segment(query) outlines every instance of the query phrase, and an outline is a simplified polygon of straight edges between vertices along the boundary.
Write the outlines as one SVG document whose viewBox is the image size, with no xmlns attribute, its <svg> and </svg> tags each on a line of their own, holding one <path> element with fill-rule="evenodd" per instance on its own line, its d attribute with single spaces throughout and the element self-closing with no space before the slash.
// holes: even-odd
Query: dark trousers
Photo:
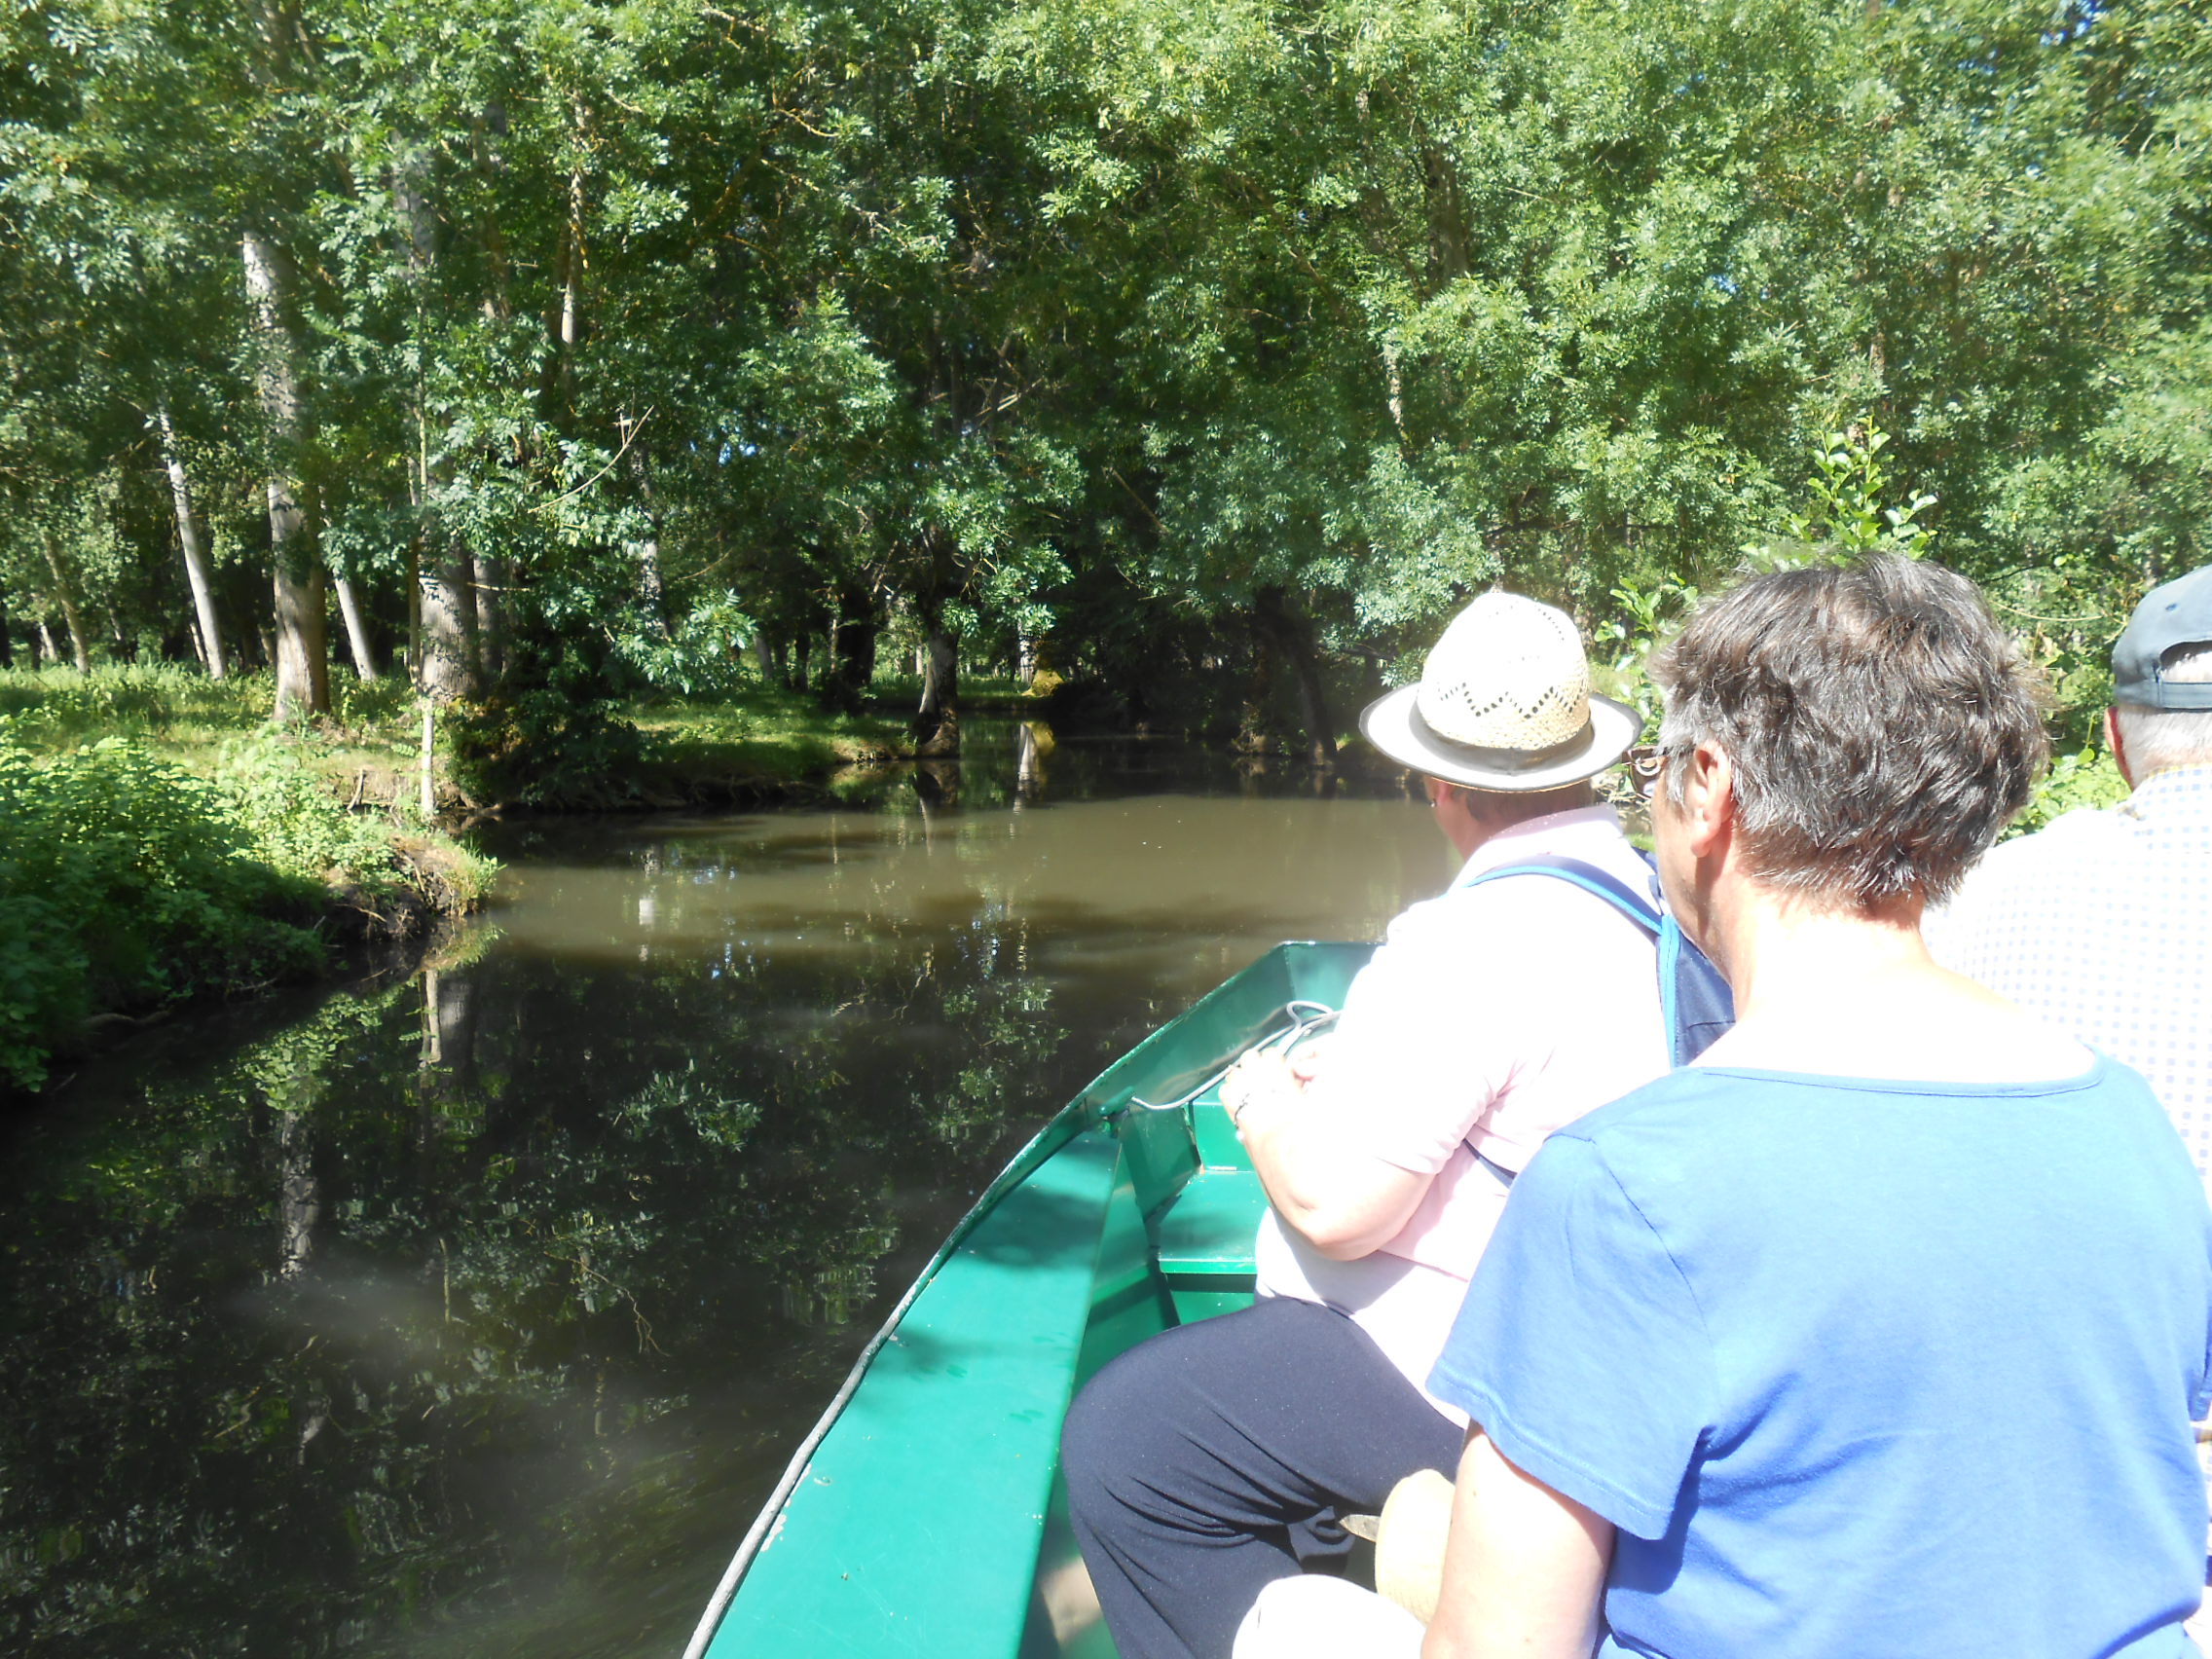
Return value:
<svg viewBox="0 0 2212 1659">
<path fill-rule="evenodd" d="M 1077 1396 L 1063 1431 L 1062 1453 L 1074 1528 L 1121 1659 L 1228 1659 L 1236 1628 L 1266 1584 L 1300 1571 L 1300 1556 L 1343 1541 L 1334 1514 L 1378 1511 L 1397 1480 L 1421 1468 L 1455 1471 L 1463 1434 L 1400 1375 L 1352 1320 L 1316 1304 L 1271 1297 L 1242 1311 L 1172 1329 L 1132 1348 L 1102 1369 Z"/>
</svg>

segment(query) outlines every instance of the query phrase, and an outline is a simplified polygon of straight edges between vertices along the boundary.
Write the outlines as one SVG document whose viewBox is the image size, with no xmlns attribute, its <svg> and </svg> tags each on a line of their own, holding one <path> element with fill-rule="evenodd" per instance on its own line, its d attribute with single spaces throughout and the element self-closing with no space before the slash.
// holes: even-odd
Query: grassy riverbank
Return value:
<svg viewBox="0 0 2212 1659">
<path fill-rule="evenodd" d="M 609 803 L 664 806 L 819 798 L 842 772 L 893 763 L 911 755 L 911 742 L 904 720 L 877 714 L 831 714 L 804 693 L 754 686 L 707 700 L 650 700 L 624 705 L 618 713 L 640 732 L 639 756 L 627 771 L 609 782 L 622 798 Z"/>
<path fill-rule="evenodd" d="M 365 938 L 405 936 L 436 914 L 466 912 L 483 903 L 497 867 L 420 815 L 420 711 L 404 681 L 335 682 L 333 717 L 306 727 L 271 728 L 266 675 L 213 682 L 181 665 L 0 672 L 0 1089 L 37 1088 L 55 1055 L 72 1052 L 97 1034 L 199 998 L 233 996 L 323 972 L 335 946 Z M 804 696 L 762 689 L 711 702 L 644 704 L 608 710 L 608 765 L 570 751 L 566 773 L 530 773 L 528 752 L 508 763 L 511 794 L 481 756 L 488 716 L 440 733 L 437 802 L 444 813 L 509 805 L 619 807 L 818 797 L 839 771 L 896 758 L 904 731 L 897 719 L 826 714 Z"/>
<path fill-rule="evenodd" d="M 754 686 L 707 700 L 650 699 L 608 706 L 602 719 L 617 736 L 597 755 L 518 753 L 487 765 L 501 710 L 484 711 L 461 726 L 440 725 L 437 770 L 440 809 L 465 812 L 498 806 L 613 807 L 757 798 L 820 790 L 841 768 L 897 760 L 909 746 L 903 720 L 882 715 L 828 713 L 804 693 Z M 184 665 L 99 667 L 88 676 L 66 669 L 0 671 L 0 716 L 14 741 L 33 753 L 57 754 L 104 737 L 129 738 L 187 770 L 211 776 L 240 743 L 265 731 L 274 691 L 267 674 L 213 682 Z M 396 677 L 366 684 L 349 677 L 333 680 L 333 716 L 289 734 L 299 762 L 355 806 L 419 799 L 421 725 L 418 706 L 408 685 Z M 565 765 L 569 784 L 551 774 Z"/>
</svg>

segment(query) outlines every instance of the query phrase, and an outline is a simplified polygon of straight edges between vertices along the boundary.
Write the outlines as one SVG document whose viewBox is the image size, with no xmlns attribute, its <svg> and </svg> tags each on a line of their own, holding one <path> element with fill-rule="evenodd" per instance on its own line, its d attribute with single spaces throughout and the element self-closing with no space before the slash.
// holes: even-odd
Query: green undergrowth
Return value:
<svg viewBox="0 0 2212 1659">
<path fill-rule="evenodd" d="M 234 739 L 266 727 L 274 702 L 274 680 L 268 673 L 237 674 L 217 682 L 188 664 L 98 665 L 87 676 L 68 668 L 0 670 L 0 716 L 8 719 L 15 741 L 31 750 L 54 752 L 107 737 L 136 738 L 188 764 Z M 388 678 L 368 683 L 348 675 L 332 677 L 333 714 L 322 729 L 324 751 L 351 747 L 375 754 L 405 753 L 413 742 L 413 696 L 404 680 Z"/>
<path fill-rule="evenodd" d="M 392 825 L 385 816 L 350 812 L 283 735 L 265 729 L 224 741 L 204 770 L 181 764 L 139 738 L 108 736 L 67 748 L 35 749 L 20 739 L 20 715 L 0 716 L 0 1088 L 37 1088 L 54 1053 L 73 1051 L 103 1024 L 132 1020 L 195 998 L 235 996 L 321 972 L 334 935 L 403 929 L 425 909 L 463 910 L 481 903 L 495 866 L 457 845 Z"/>
<path fill-rule="evenodd" d="M 188 773 L 124 739 L 109 739 L 42 758 L 0 734 L 0 1075 L 18 1088 L 36 1088 L 53 1051 L 70 1047 L 102 1017 L 129 1017 L 202 994 L 228 994 L 308 976 L 322 965 L 322 944 L 312 928 L 321 909 L 318 887 L 307 873 L 265 855 L 235 798 L 213 781 Z"/>
<path fill-rule="evenodd" d="M 741 801 L 834 787 L 833 778 L 850 767 L 896 758 L 908 744 L 903 719 L 825 710 L 808 695 L 754 685 L 687 698 L 573 701 L 541 691 L 457 707 L 441 723 L 441 752 L 450 763 L 450 779 L 467 805 L 561 811 Z"/>
<path fill-rule="evenodd" d="M 606 705 L 593 721 L 542 719 L 527 697 L 454 711 L 439 720 L 441 773 L 463 785 L 476 804 L 603 807 L 658 795 L 824 784 L 839 769 L 896 758 L 911 746 L 903 710 L 918 694 L 913 682 L 886 676 L 871 689 L 871 713 L 846 714 L 824 709 L 811 695 L 756 683 L 694 698 L 648 698 Z M 187 664 L 99 666 L 88 677 L 68 668 L 0 671 L 0 712 L 21 748 L 55 755 L 111 735 L 133 739 L 190 770 L 212 776 L 239 742 L 266 730 L 275 686 L 266 672 L 214 682 Z M 393 780 L 419 766 L 420 711 L 406 680 L 392 676 L 369 684 L 337 673 L 332 680 L 333 715 L 289 733 L 304 764 L 337 793 L 350 796 L 365 772 L 372 799 L 388 799 Z M 977 700 L 1016 696 L 1014 682 L 970 678 L 962 691 Z"/>
<path fill-rule="evenodd" d="M 2058 752 L 2021 815 L 2007 830 L 2006 838 L 2038 830 L 2064 814 L 2078 809 L 2110 807 L 2127 799 L 2130 792 L 2111 756 L 2088 746 L 2078 750 Z"/>
</svg>

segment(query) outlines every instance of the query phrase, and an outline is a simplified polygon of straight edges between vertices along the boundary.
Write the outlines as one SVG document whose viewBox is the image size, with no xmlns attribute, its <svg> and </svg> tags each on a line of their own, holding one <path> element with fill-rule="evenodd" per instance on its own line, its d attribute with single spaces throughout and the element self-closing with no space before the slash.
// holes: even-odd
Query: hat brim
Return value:
<svg viewBox="0 0 2212 1659">
<path fill-rule="evenodd" d="M 1419 686 L 1408 685 L 1386 695 L 1364 709 L 1359 721 L 1363 737 L 1385 756 L 1426 776 L 1479 790 L 1505 793 L 1532 792 L 1561 787 L 1592 777 L 1616 762 L 1641 734 L 1643 720 L 1636 710 L 1604 696 L 1590 695 L 1590 726 L 1578 746 L 1526 769 L 1508 770 L 1485 761 L 1478 752 L 1437 736 L 1419 717 L 1416 705 Z"/>
</svg>

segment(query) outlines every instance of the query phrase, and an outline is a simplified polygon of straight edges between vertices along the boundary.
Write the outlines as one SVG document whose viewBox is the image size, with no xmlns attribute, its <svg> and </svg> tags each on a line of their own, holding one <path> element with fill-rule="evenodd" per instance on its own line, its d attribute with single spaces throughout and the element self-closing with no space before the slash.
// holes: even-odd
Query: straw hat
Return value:
<svg viewBox="0 0 2212 1659">
<path fill-rule="evenodd" d="M 1624 704 L 1591 693 L 1586 655 L 1575 624 L 1561 610 L 1518 595 L 1493 590 L 1479 597 L 1452 622 L 1425 661 L 1419 683 L 1389 693 L 1363 711 L 1360 730 L 1375 747 L 1392 758 L 1427 776 L 1488 792 L 1531 792 L 1552 789 L 1589 778 L 1615 762 L 1641 732 L 1641 717 Z"/>
<path fill-rule="evenodd" d="M 1391 1489 L 1380 1515 L 1345 1514 L 1338 1518 L 1346 1530 L 1375 1544 L 1374 1578 L 1376 1591 L 1425 1625 L 1433 1619 L 1442 1589 L 1445 1553 L 1455 1496 L 1454 1482 L 1432 1467 L 1404 1477 Z"/>
<path fill-rule="evenodd" d="M 1436 1469 L 1423 1469 L 1399 1481 L 1388 1495 L 1377 1525 L 1375 1572 L 1378 1592 L 1427 1625 L 1434 1617 L 1444 1578 L 1444 1557 L 1455 1494 L 1454 1483 Z"/>
</svg>

